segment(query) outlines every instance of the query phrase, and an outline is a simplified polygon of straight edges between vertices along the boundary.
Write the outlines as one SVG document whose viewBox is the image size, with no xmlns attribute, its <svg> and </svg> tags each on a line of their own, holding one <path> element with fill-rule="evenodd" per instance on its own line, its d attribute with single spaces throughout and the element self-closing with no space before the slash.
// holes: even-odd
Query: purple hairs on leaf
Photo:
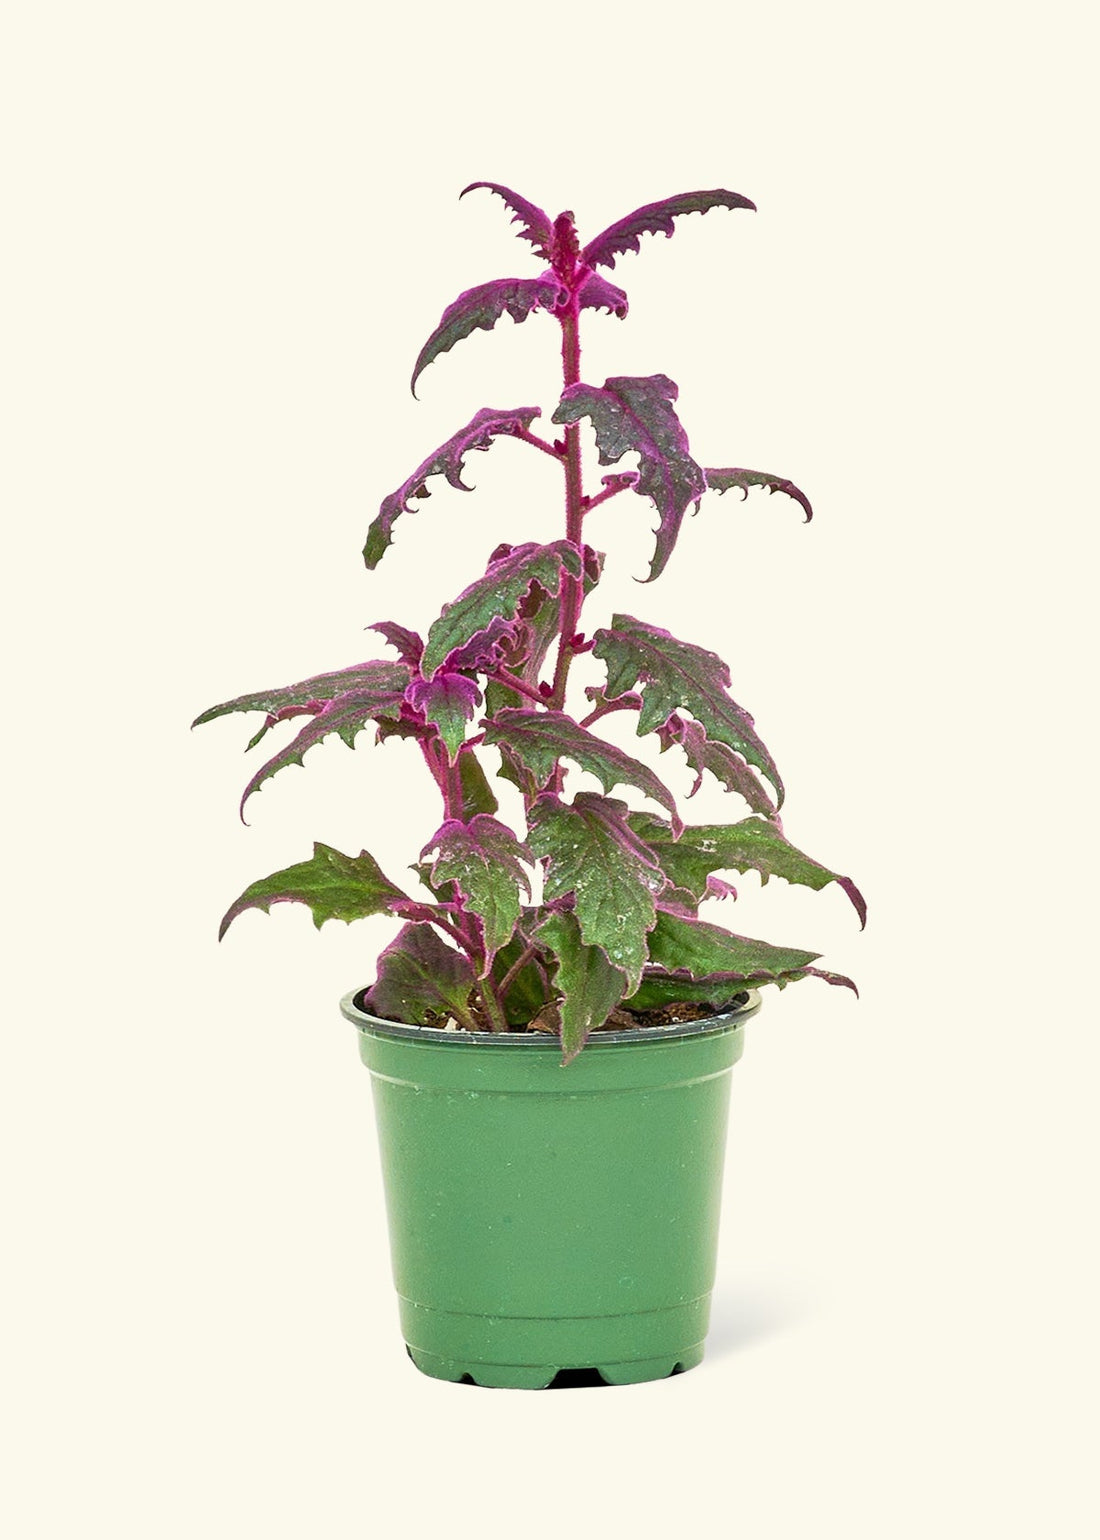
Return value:
<svg viewBox="0 0 1100 1540">
<path fill-rule="evenodd" d="M 411 387 L 414 397 L 416 383 L 421 373 L 433 360 L 478 329 L 491 329 L 506 312 L 519 324 L 535 309 L 553 310 L 568 299 L 567 292 L 556 276 L 531 279 L 511 278 L 492 281 L 465 291 L 444 312 L 438 325 L 421 350 L 412 374 Z"/>
<path fill-rule="evenodd" d="M 513 212 L 511 223 L 521 225 L 518 236 L 531 244 L 537 254 L 547 262 L 551 261 L 553 240 L 553 225 L 550 216 L 543 210 L 506 187 L 492 182 L 482 181 L 469 184 L 459 196 L 463 197 L 472 190 L 484 188 L 499 196 Z"/>
<path fill-rule="evenodd" d="M 459 749 L 464 741 L 466 725 L 472 718 L 482 695 L 475 681 L 462 674 L 441 669 L 428 679 L 418 678 L 410 682 L 405 697 L 414 709 L 423 713 L 426 721 L 435 725 L 447 747 L 450 763 L 454 765 Z"/>
<path fill-rule="evenodd" d="M 422 638 L 416 633 L 394 622 L 379 622 L 367 628 L 378 632 L 396 649 L 401 660 L 413 670 L 418 670 L 424 646 Z"/>
<path fill-rule="evenodd" d="M 770 492 L 779 491 L 789 496 L 802 506 L 806 515 L 805 522 L 810 522 L 813 515 L 811 504 L 805 494 L 789 480 L 769 474 L 739 468 L 709 469 L 704 471 L 707 489 L 714 490 L 721 494 L 733 487 L 742 489 L 743 499 L 747 499 L 749 488 L 755 486 L 766 486 Z"/>
<path fill-rule="evenodd" d="M 489 450 L 495 437 L 513 435 L 529 430 L 532 421 L 540 415 L 540 408 L 534 407 L 503 410 L 483 408 L 476 413 L 473 419 L 430 455 L 396 491 L 385 498 L 369 529 L 363 555 L 366 566 L 373 571 L 391 543 L 393 525 L 403 512 L 413 512 L 409 500 L 428 498 L 427 479 L 434 475 L 443 475 L 452 487 L 465 491 L 473 490 L 463 482 L 464 458 L 468 452 Z"/>
<path fill-rule="evenodd" d="M 706 487 L 703 469 L 691 458 L 687 437 L 672 406 L 678 395 L 678 387 L 666 376 L 660 374 L 647 377 L 611 377 L 600 389 L 581 383 L 567 388 L 551 420 L 556 424 L 573 423 L 584 417 L 589 418 L 595 430 L 601 465 L 615 464 L 625 453 L 638 452 L 641 461 L 635 491 L 651 499 L 660 514 L 655 551 L 648 580 L 653 581 L 663 570 L 674 547 L 686 508 L 698 501 Z"/>
<path fill-rule="evenodd" d="M 755 210 L 755 206 L 748 198 L 719 188 L 712 191 L 685 193 L 641 207 L 605 230 L 583 249 L 583 259 L 591 267 L 603 266 L 614 267 L 616 255 L 640 251 L 640 235 L 648 233 L 662 233 L 667 237 L 673 236 L 675 217 L 694 212 L 705 213 L 713 207 Z"/>
</svg>

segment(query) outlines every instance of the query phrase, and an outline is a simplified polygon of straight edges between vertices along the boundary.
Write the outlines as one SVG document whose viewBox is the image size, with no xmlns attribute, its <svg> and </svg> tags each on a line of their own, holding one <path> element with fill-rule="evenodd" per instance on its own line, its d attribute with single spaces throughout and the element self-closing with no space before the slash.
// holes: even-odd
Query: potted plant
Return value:
<svg viewBox="0 0 1100 1540">
<path fill-rule="evenodd" d="M 812 507 L 790 480 L 741 468 L 702 468 L 674 410 L 678 387 L 663 374 L 583 381 L 578 328 L 586 309 L 627 315 L 627 296 L 606 274 L 649 233 L 672 235 L 677 216 L 755 206 L 725 189 L 685 194 L 642 207 L 582 245 L 570 212 L 554 218 L 500 184 L 472 183 L 501 197 L 543 267 L 536 275 L 492 281 L 460 294 L 421 349 L 411 380 L 476 329 L 538 313 L 560 326 L 563 387 L 549 418 L 558 436 L 536 431 L 539 407 L 482 408 L 384 500 L 367 536 L 363 558 L 373 571 L 435 477 L 462 491 L 465 457 L 508 435 L 561 465 L 565 518 L 559 539 L 501 545 L 422 636 L 392 620 L 375 625 L 394 655 L 227 701 L 202 713 L 200 723 L 234 712 L 263 713 L 250 749 L 287 718 L 307 720 L 249 779 L 241 806 L 273 776 L 332 734 L 352 747 L 363 730 L 415 740 L 442 802 L 440 826 L 414 841 L 416 883 L 397 884 L 365 849 L 353 856 L 319 843 L 309 858 L 251 884 L 227 910 L 220 934 L 243 912 L 290 900 L 310 908 L 315 924 L 387 913 L 403 923 L 377 961 L 373 983 L 343 1000 L 374 1086 L 402 1326 L 413 1362 L 432 1376 L 506 1386 L 546 1386 L 560 1370 L 596 1370 L 605 1382 L 641 1381 L 690 1367 L 702 1357 L 714 1266 L 729 1077 L 761 987 L 815 977 L 854 988 L 847 978 L 816 968 L 817 954 L 735 935 L 699 913 L 705 901 L 735 896 L 723 873 L 753 871 L 817 889 L 836 883 L 866 919 L 856 885 L 790 844 L 779 821 L 784 784 L 748 712 L 729 694 L 730 674 L 721 658 L 649 621 L 618 613 L 585 634 L 581 616 L 606 560 L 584 538 L 591 510 L 626 493 L 658 517 L 648 582 L 665 571 L 684 515 L 708 493 L 766 487 Z M 698 786 L 710 774 L 749 809 L 730 824 L 686 824 L 671 791 L 653 769 L 600 735 L 599 722 L 620 711 L 688 763 Z M 523 827 L 503 821 L 487 767 L 514 787 Z M 597 491 L 582 465 L 582 423 L 592 430 L 604 475 Z M 592 773 L 601 791 L 570 788 L 570 766 Z"/>
</svg>

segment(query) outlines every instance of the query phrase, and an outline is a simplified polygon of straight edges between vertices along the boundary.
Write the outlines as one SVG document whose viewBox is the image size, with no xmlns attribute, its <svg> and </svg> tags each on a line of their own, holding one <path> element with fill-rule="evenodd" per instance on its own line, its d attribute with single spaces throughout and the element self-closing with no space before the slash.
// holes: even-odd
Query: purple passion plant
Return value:
<svg viewBox="0 0 1100 1540">
<path fill-rule="evenodd" d="M 720 657 L 649 622 L 619 613 L 587 639 L 580 629 L 582 606 L 600 578 L 604 557 L 584 542 L 585 517 L 600 504 L 628 492 L 652 504 L 659 519 L 648 582 L 664 572 L 685 514 L 709 491 L 781 490 L 812 516 L 810 502 L 790 480 L 742 468 L 704 468 L 695 461 L 675 409 L 677 386 L 664 374 L 608 377 L 600 386 L 581 379 L 579 327 L 585 309 L 627 315 L 627 295 L 604 275 L 648 233 L 673 234 L 675 217 L 714 208 L 754 209 L 748 198 L 723 190 L 688 193 L 644 206 L 581 246 L 571 212 L 552 218 L 504 186 L 477 182 L 502 199 L 544 268 L 537 276 L 494 280 L 464 292 L 447 309 L 415 361 L 412 390 L 427 366 L 477 329 L 490 329 L 507 312 L 517 324 L 538 311 L 560 325 L 563 389 L 550 421 L 562 431 L 554 440 L 534 432 L 539 407 L 482 408 L 384 500 L 367 536 L 363 559 L 373 571 L 392 543 L 394 526 L 439 476 L 464 492 L 464 457 L 506 435 L 559 462 L 564 482 L 564 528 L 558 540 L 499 545 L 481 575 L 444 608 L 424 638 L 392 620 L 373 626 L 396 655 L 229 700 L 202 713 L 196 725 L 235 711 L 265 714 L 249 749 L 285 718 L 308 720 L 248 781 L 241 806 L 274 775 L 333 733 L 349 746 L 372 723 L 378 743 L 395 736 L 415 739 L 442 801 L 442 820 L 413 866 L 424 893 L 409 893 L 384 874 L 367 850 L 353 857 L 318 842 L 310 858 L 253 883 L 227 910 L 220 934 L 243 912 L 290 900 L 310 907 L 315 924 L 389 913 L 405 923 L 381 955 L 364 1005 L 377 1015 L 412 1024 L 501 1033 L 531 1028 L 558 1032 L 568 1064 L 595 1029 L 636 1025 L 641 1013 L 675 1005 L 719 1009 L 751 985 L 788 983 L 813 976 L 854 988 L 849 979 L 813 967 L 818 954 L 742 937 L 699 916 L 704 900 L 736 896 L 720 873 L 753 871 L 817 889 L 837 883 L 865 921 L 865 904 L 854 884 L 789 844 L 780 821 L 783 781 L 748 712 L 729 695 L 730 672 Z M 684 824 L 671 791 L 651 769 L 599 735 L 596 724 L 611 712 L 633 712 L 638 731 L 682 752 L 699 786 L 707 773 L 746 803 L 750 814 L 731 824 Z M 502 822 L 483 762 L 491 751 L 522 796 L 526 823 L 522 836 Z M 582 713 L 569 712 L 567 694 L 573 660 L 587 652 L 604 667 Z M 600 466 L 615 467 L 635 453 L 638 469 L 610 469 L 598 491 L 585 490 L 581 421 L 593 429 Z M 593 774 L 603 789 L 569 794 L 567 762 Z M 640 810 L 610 793 L 631 787 L 663 811 Z M 541 902 L 533 903 L 530 872 L 542 870 Z"/>
</svg>

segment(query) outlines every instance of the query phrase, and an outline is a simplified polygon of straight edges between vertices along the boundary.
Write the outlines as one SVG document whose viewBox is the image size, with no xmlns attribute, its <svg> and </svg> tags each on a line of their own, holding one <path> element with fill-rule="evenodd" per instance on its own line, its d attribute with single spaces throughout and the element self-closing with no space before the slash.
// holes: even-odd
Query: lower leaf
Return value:
<svg viewBox="0 0 1100 1540">
<path fill-rule="evenodd" d="M 609 962 L 601 947 L 584 945 L 577 920 L 570 912 L 554 912 L 549 915 L 537 929 L 538 938 L 552 954 L 556 966 L 555 981 L 560 998 L 560 1034 L 564 1053 L 563 1066 L 571 1062 L 581 1050 L 592 1030 L 600 1026 L 621 1000 L 626 986 L 623 973 Z"/>
<path fill-rule="evenodd" d="M 384 876 L 373 857 L 365 851 L 353 858 L 317 841 L 311 859 L 253 882 L 230 907 L 220 924 L 219 935 L 221 939 L 234 919 L 248 908 L 256 908 L 268 913 L 273 903 L 290 901 L 305 904 L 311 909 L 315 925 L 319 928 L 326 920 L 337 919 L 348 922 L 371 915 L 390 912 L 392 903 L 406 898 L 405 894 Z"/>
</svg>

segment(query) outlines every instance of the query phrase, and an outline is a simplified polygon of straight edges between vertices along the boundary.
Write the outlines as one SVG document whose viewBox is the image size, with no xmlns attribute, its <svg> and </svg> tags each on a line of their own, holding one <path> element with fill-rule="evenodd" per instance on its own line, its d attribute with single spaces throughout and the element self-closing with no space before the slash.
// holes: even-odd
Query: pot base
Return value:
<svg viewBox="0 0 1100 1540">
<path fill-rule="evenodd" d="M 562 1370 L 577 1367 L 572 1365 L 513 1365 L 460 1362 L 409 1347 L 408 1354 L 415 1366 L 427 1376 L 450 1382 L 464 1381 L 488 1388 L 543 1389 L 551 1385 Z M 704 1344 L 700 1342 L 673 1356 L 578 1367 L 593 1368 L 606 1385 L 625 1385 L 663 1379 L 697 1366 L 704 1356 Z"/>
</svg>

